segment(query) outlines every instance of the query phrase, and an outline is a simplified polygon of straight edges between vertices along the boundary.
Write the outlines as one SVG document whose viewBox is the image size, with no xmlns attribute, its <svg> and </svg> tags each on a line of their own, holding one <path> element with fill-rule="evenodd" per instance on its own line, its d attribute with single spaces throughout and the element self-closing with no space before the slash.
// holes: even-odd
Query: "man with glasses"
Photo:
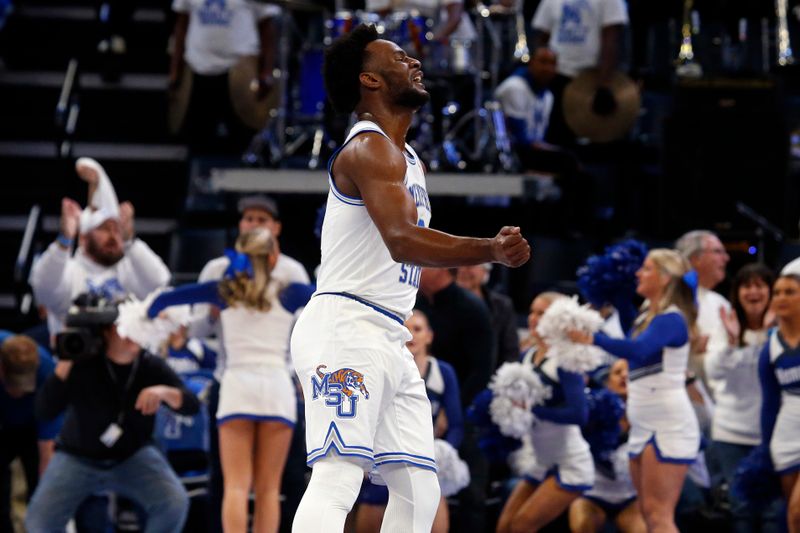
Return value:
<svg viewBox="0 0 800 533">
<path fill-rule="evenodd" d="M 690 359 L 690 369 L 698 375 L 704 376 L 703 367 L 703 356 L 707 353 L 725 349 L 728 339 L 721 315 L 722 311 L 730 312 L 731 306 L 725 297 L 713 290 L 717 286 L 726 278 L 726 266 L 730 258 L 717 235 L 707 230 L 693 230 L 680 237 L 676 242 L 675 247 L 689 262 L 698 275 L 697 303 L 698 309 L 697 327 L 698 335 L 693 341 Z"/>
</svg>

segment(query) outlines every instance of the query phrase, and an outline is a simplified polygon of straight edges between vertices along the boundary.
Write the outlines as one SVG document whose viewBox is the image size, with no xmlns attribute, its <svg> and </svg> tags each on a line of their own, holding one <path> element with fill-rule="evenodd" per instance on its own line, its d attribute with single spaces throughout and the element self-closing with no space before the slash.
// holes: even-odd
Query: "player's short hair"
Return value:
<svg viewBox="0 0 800 533">
<path fill-rule="evenodd" d="M 363 66 L 367 56 L 366 47 L 372 42 L 379 38 L 377 31 L 373 25 L 360 24 L 350 32 L 336 39 L 324 52 L 323 77 L 328 97 L 335 111 L 342 113 L 352 113 L 360 99 L 360 87 L 359 76 L 363 70 Z"/>
</svg>

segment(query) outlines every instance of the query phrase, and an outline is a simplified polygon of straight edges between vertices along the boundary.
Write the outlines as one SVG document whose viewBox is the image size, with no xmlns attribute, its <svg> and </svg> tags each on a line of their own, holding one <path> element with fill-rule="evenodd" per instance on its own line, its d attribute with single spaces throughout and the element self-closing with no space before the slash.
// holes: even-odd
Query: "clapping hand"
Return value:
<svg viewBox="0 0 800 533">
<path fill-rule="evenodd" d="M 63 236 L 69 239 L 75 239 L 79 230 L 80 218 L 82 210 L 79 204 L 70 198 L 63 198 L 62 201 L 60 231 Z"/>
</svg>

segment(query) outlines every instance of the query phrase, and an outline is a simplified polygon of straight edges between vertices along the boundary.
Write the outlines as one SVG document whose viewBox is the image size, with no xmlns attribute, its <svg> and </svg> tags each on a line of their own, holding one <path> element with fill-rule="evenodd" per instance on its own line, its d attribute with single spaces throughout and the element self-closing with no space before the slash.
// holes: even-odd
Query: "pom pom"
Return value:
<svg viewBox="0 0 800 533">
<path fill-rule="evenodd" d="M 470 484 L 470 473 L 467 464 L 459 457 L 458 453 L 449 442 L 442 439 L 435 439 L 434 444 L 434 449 L 437 468 L 437 473 L 442 495 L 446 497 L 454 495 Z"/>
<path fill-rule="evenodd" d="M 519 363 L 505 363 L 496 372 L 490 381 L 489 388 L 493 392 L 493 397 L 489 405 L 489 411 L 492 420 L 499 428 L 500 432 L 504 435 L 515 438 L 520 438 L 530 432 L 534 421 L 534 416 L 531 410 L 534 406 L 542 403 L 553 394 L 550 387 L 545 386 L 530 366 Z"/>
<path fill-rule="evenodd" d="M 607 389 L 590 389 L 587 395 L 587 401 L 589 413 L 588 422 L 582 429 L 584 437 L 590 446 L 592 454 L 597 460 L 602 461 L 608 460 L 609 456 L 618 447 L 621 433 L 620 420 L 625 410 L 625 406 L 621 398 L 617 394 Z"/>
<path fill-rule="evenodd" d="M 520 440 L 505 436 L 500 432 L 499 427 L 492 421 L 489 411 L 489 406 L 493 397 L 492 391 L 487 388 L 477 395 L 468 409 L 466 415 L 467 419 L 479 429 L 478 445 L 484 455 L 491 464 L 505 464 L 509 454 L 523 445 Z"/>
<path fill-rule="evenodd" d="M 508 464 L 513 474 L 520 477 L 531 473 L 535 467 L 536 461 L 535 452 L 529 435 L 522 439 L 520 448 L 510 454 L 508 458 Z"/>
<path fill-rule="evenodd" d="M 739 499 L 754 505 L 761 505 L 780 497 L 782 493 L 779 478 L 775 473 L 768 446 L 762 444 L 757 446 L 746 456 L 740 462 L 736 470 L 730 489 L 732 494 L 736 495 Z"/>
<path fill-rule="evenodd" d="M 161 313 L 157 318 L 150 320 L 147 315 L 148 310 L 159 291 L 155 291 L 141 301 L 134 297 L 120 304 L 118 308 L 118 316 L 116 320 L 117 331 L 120 336 L 132 340 L 144 349 L 152 353 L 157 353 L 168 339 L 170 335 L 182 326 L 188 323 L 190 316 L 190 310 L 188 305 L 171 307 Z"/>
<path fill-rule="evenodd" d="M 548 356 L 555 359 L 559 367 L 571 372 L 582 373 L 593 370 L 604 361 L 604 353 L 600 348 L 590 345 L 572 343 L 566 334 L 568 330 L 576 330 L 589 333 L 593 333 L 599 330 L 603 323 L 602 317 L 595 311 L 586 306 L 579 305 L 577 297 L 557 299 L 550 305 L 541 318 L 537 327 L 537 332 L 549 346 Z"/>
<path fill-rule="evenodd" d="M 635 273 L 641 266 L 647 254 L 647 248 L 644 243 L 634 240 L 627 240 L 606 248 L 603 255 L 591 256 L 584 265 L 579 268 L 577 272 L 578 279 L 577 284 L 582 295 L 593 305 L 599 308 L 608 303 L 618 306 L 622 302 L 628 302 L 633 299 L 637 283 Z"/>
</svg>

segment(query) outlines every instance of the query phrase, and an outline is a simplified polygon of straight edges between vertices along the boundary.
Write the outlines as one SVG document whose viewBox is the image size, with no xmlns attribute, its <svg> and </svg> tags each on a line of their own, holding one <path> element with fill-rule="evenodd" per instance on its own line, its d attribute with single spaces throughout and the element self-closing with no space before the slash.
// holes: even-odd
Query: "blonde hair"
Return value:
<svg viewBox="0 0 800 533">
<path fill-rule="evenodd" d="M 646 257 L 653 261 L 661 274 L 670 277 L 659 300 L 655 302 L 651 301 L 643 314 L 638 318 L 634 332 L 634 336 L 641 333 L 657 315 L 673 305 L 679 309 L 685 318 L 690 334 L 694 333 L 697 311 L 694 293 L 692 289 L 682 277 L 691 270 L 687 259 L 675 250 L 662 248 L 651 250 Z"/>
<path fill-rule="evenodd" d="M 558 299 L 568 297 L 564 294 L 556 291 L 545 291 L 540 293 L 532 300 L 531 305 L 537 299 L 542 299 L 546 301 L 549 305 Z"/>
<path fill-rule="evenodd" d="M 237 252 L 248 255 L 252 266 L 253 274 L 252 278 L 245 273 L 237 273 L 233 276 L 223 279 L 219 284 L 219 292 L 222 299 L 230 306 L 243 305 L 248 308 L 260 311 L 268 311 L 271 307 L 273 292 L 270 288 L 272 267 L 270 263 L 271 257 L 277 250 L 274 238 L 269 230 L 264 228 L 259 228 L 241 234 L 236 242 L 235 248 Z"/>
</svg>

